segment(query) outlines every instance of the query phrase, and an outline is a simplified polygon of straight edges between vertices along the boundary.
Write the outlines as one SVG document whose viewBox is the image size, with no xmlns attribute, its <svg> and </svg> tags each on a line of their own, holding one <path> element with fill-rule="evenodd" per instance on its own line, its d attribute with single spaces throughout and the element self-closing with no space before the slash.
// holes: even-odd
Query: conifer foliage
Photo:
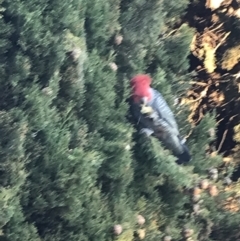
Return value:
<svg viewBox="0 0 240 241">
<path fill-rule="evenodd" d="M 220 155 L 211 155 L 206 151 L 207 145 L 216 138 L 207 132 L 216 127 L 215 115 L 207 114 L 197 126 L 188 121 L 188 106 L 174 105 L 175 99 L 185 94 L 187 88 L 190 84 L 191 76 L 188 72 L 189 66 L 188 57 L 194 30 L 179 20 L 185 13 L 189 1 L 181 1 L 177 6 L 175 1 L 143 0 L 121 0 L 23 1 L 0 0 L 0 39 L 0 139 L 0 240 L 13 241 L 21 240 L 58 241 L 90 241 L 189 240 L 226 240 L 226 232 L 233 232 L 232 237 L 237 236 L 237 224 L 240 220 L 240 215 L 232 214 L 226 207 L 225 202 L 233 193 L 224 187 L 223 176 L 232 172 L 221 167 L 222 159 Z M 174 156 L 153 137 L 148 138 L 136 132 L 135 126 L 132 122 L 127 100 L 130 92 L 129 78 L 140 72 L 149 73 L 154 79 L 153 84 L 164 96 L 176 115 L 181 131 L 186 137 L 194 160 L 186 166 L 176 165 Z M 228 226 L 223 220 L 229 220 Z"/>
</svg>

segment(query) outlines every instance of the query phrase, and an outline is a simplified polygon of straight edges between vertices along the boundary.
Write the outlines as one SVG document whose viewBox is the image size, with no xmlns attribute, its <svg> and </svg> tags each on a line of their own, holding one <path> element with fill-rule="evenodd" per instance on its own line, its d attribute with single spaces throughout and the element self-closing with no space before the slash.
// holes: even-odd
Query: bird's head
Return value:
<svg viewBox="0 0 240 241">
<path fill-rule="evenodd" d="M 151 94 L 150 87 L 152 80 L 150 76 L 148 75 L 142 74 L 138 74 L 131 79 L 132 95 L 133 100 L 137 103 L 141 102 L 145 103 L 150 100 L 151 100 Z"/>
</svg>

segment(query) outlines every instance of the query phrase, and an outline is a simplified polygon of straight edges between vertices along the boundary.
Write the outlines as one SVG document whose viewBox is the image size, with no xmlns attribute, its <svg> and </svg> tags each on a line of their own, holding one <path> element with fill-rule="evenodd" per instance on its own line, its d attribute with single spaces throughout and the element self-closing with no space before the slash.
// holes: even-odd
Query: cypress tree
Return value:
<svg viewBox="0 0 240 241">
<path fill-rule="evenodd" d="M 1 70 L 0 120 L 1 190 L 0 235 L 2 240 L 44 240 L 48 241 L 79 240 L 84 241 L 129 240 L 185 240 L 191 236 L 193 240 L 230 240 L 236 238 L 239 216 L 236 212 L 233 216 L 227 207 L 232 196 L 236 197 L 236 189 L 227 189 L 223 177 L 232 173 L 232 166 L 223 167 L 222 157 L 214 152 L 209 154 L 206 150 L 211 142 L 215 140 L 215 136 L 207 133 L 216 127 L 216 118 L 214 112 L 205 114 L 200 122 L 195 122 L 188 105 L 174 104 L 176 99 L 183 100 L 194 76 L 189 71 L 189 60 L 190 48 L 195 30 L 183 21 L 189 1 L 183 1 L 177 5 L 174 1 L 143 0 L 101 1 L 74 0 L 70 2 L 56 1 L 14 1 L 2 0 L 0 40 Z M 174 112 L 182 135 L 186 137 L 192 156 L 192 161 L 187 165 L 180 166 L 175 163 L 175 157 L 153 137 L 145 137 L 137 132 L 132 122 L 127 99 L 130 95 L 129 78 L 140 72 L 149 73 L 153 78 L 153 87 L 160 91 Z M 226 234 L 231 231 L 231 238 Z"/>
</svg>

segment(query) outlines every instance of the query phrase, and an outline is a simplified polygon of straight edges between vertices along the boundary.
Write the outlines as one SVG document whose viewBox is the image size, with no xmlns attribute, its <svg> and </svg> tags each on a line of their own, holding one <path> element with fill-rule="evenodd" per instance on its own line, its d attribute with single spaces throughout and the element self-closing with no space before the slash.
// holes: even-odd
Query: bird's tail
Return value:
<svg viewBox="0 0 240 241">
<path fill-rule="evenodd" d="M 178 154 L 177 157 L 178 158 L 177 163 L 180 164 L 188 163 L 191 159 L 191 156 L 188 148 L 186 144 L 182 144 L 182 146 L 183 150 L 184 150 L 182 154 Z"/>
</svg>

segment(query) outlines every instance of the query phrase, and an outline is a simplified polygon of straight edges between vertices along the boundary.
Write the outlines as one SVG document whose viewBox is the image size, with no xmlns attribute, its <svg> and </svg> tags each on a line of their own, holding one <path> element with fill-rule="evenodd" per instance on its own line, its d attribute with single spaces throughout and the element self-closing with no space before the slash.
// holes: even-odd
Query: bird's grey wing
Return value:
<svg viewBox="0 0 240 241">
<path fill-rule="evenodd" d="M 154 97 L 154 99 L 152 105 L 151 105 L 153 109 L 157 112 L 160 118 L 164 120 L 171 126 L 172 130 L 177 136 L 179 135 L 178 126 L 175 119 L 174 115 L 167 103 L 163 97 L 158 91 L 153 89 Z"/>
</svg>

